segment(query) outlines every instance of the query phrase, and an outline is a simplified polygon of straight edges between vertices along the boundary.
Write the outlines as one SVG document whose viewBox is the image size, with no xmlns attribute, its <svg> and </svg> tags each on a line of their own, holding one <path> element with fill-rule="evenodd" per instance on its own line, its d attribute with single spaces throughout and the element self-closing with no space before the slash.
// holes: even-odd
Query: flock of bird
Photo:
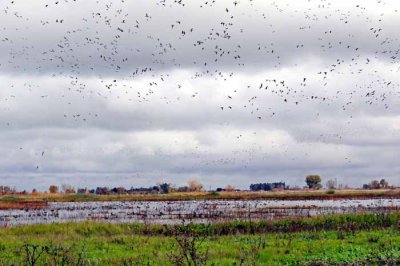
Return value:
<svg viewBox="0 0 400 266">
<path fill-rule="evenodd" d="M 13 89 L 0 94 L 0 112 L 8 113 L 9 102 L 17 101 L 19 96 L 13 90 L 32 94 L 31 101 L 47 103 L 54 100 L 63 112 L 59 119 L 80 126 L 108 119 L 105 110 L 98 109 L 81 112 L 79 105 L 91 103 L 95 98 L 129 103 L 139 109 L 151 106 L 156 114 L 162 104 L 173 106 L 183 102 L 190 106 L 200 99 L 212 99 L 218 95 L 223 94 L 210 111 L 222 124 L 239 115 L 260 125 L 286 119 L 288 111 L 292 117 L 302 110 L 311 110 L 315 119 L 320 118 L 320 109 L 330 108 L 351 120 L 358 108 L 369 108 L 383 112 L 395 107 L 400 95 L 400 88 L 396 78 L 400 70 L 400 41 L 393 26 L 400 22 L 400 6 L 394 1 L 349 1 L 345 3 L 326 0 L 301 1 L 301 5 L 290 1 L 234 0 L 208 0 L 196 1 L 174 0 L 135 1 L 117 0 L 102 1 L 70 0 L 43 0 L 32 3 L 21 0 L 5 0 L 0 3 L 0 75 L 28 80 L 22 87 L 13 81 L 6 85 Z M 29 76 L 46 76 L 64 81 L 55 94 L 46 90 L 37 94 L 45 84 L 29 83 Z M 234 163 L 237 151 L 233 151 L 229 158 L 214 158 L 199 162 L 203 165 L 220 165 Z M 240 152 L 249 155 L 239 163 L 247 165 L 260 150 L 256 144 Z M 3 117 L 1 128 L 18 127 L 11 117 Z M 215 87 L 215 95 L 206 88 L 190 86 L 190 82 Z M 335 137 L 340 140 L 342 128 L 330 136 L 320 136 L 320 139 Z M 245 137 L 239 132 L 232 141 L 239 141 Z M 38 156 L 45 157 L 46 151 L 37 151 Z M 175 77 L 180 70 L 184 78 L 180 79 Z M 246 73 L 251 77 L 246 80 L 241 80 Z"/>
</svg>

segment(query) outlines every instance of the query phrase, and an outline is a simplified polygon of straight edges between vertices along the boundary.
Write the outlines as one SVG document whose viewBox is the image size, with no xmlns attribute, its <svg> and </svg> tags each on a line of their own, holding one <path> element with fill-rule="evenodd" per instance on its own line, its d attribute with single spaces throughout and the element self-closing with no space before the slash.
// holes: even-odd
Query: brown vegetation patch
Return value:
<svg viewBox="0 0 400 266">
<path fill-rule="evenodd" d="M 20 201 L 4 202 L 0 201 L 0 210 L 20 209 L 37 209 L 45 207 L 49 204 L 48 203 L 44 201 Z"/>
</svg>

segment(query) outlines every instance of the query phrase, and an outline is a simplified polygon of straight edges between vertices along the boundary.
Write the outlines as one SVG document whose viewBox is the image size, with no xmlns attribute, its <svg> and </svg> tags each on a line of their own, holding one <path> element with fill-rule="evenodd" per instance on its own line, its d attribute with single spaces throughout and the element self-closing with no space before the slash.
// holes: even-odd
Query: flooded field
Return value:
<svg viewBox="0 0 400 266">
<path fill-rule="evenodd" d="M 133 222 L 167 224 L 179 223 L 183 220 L 191 220 L 195 222 L 222 222 L 238 220 L 272 220 L 293 217 L 307 217 L 326 214 L 371 213 L 386 213 L 400 210 L 400 199 L 388 199 L 352 199 L 330 200 L 208 200 L 186 201 L 119 201 L 97 202 L 51 202 L 46 206 L 35 208 L 0 210 L 0 227 L 4 227 L 22 225 L 42 223 L 55 223 L 77 221 L 104 221 L 114 223 L 128 223 Z"/>
</svg>

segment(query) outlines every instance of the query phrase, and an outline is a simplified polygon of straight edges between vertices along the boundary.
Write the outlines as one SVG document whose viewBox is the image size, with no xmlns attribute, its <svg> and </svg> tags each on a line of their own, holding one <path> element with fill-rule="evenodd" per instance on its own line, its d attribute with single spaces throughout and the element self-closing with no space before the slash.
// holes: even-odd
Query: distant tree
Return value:
<svg viewBox="0 0 400 266">
<path fill-rule="evenodd" d="M 333 179 L 329 179 L 326 183 L 326 187 L 329 189 L 336 189 L 337 187 L 337 181 Z"/>
<path fill-rule="evenodd" d="M 16 193 L 16 189 L 14 188 L 12 188 L 8 186 L 0 186 L 0 194 L 12 194 Z"/>
<path fill-rule="evenodd" d="M 120 194 L 125 194 L 126 193 L 126 189 L 123 187 L 121 186 L 117 188 L 117 192 L 115 193 Z"/>
<path fill-rule="evenodd" d="M 250 186 L 250 190 L 253 191 L 264 191 L 279 190 L 283 190 L 287 189 L 286 184 L 283 182 L 275 182 L 271 183 L 263 183 L 251 184 Z"/>
<path fill-rule="evenodd" d="M 86 188 L 78 188 L 77 190 L 77 194 L 89 194 L 89 190 Z"/>
<path fill-rule="evenodd" d="M 123 187 L 113 187 L 115 188 L 111 189 L 111 192 L 117 194 L 124 194 L 126 193 L 126 189 Z"/>
<path fill-rule="evenodd" d="M 159 191 L 163 194 L 168 194 L 170 190 L 171 186 L 171 185 L 167 183 L 162 183 L 164 184 L 159 184 L 160 189 Z"/>
<path fill-rule="evenodd" d="M 168 193 L 174 193 L 178 191 L 178 188 L 175 186 L 170 184 L 169 191 Z"/>
<path fill-rule="evenodd" d="M 37 193 L 37 189 L 35 188 L 32 189 L 32 194 L 36 194 Z"/>
<path fill-rule="evenodd" d="M 50 185 L 49 190 L 49 192 L 53 194 L 58 193 L 59 189 L 58 186 L 54 185 Z"/>
<path fill-rule="evenodd" d="M 225 191 L 229 192 L 233 192 L 235 190 L 234 186 L 230 185 L 227 185 L 225 189 Z"/>
<path fill-rule="evenodd" d="M 373 189 L 378 189 L 380 188 L 380 184 L 378 180 L 372 180 L 370 184 L 370 188 Z"/>
<path fill-rule="evenodd" d="M 159 193 L 160 191 L 160 187 L 158 186 L 152 186 L 154 187 L 150 188 L 150 192 L 153 193 Z"/>
<path fill-rule="evenodd" d="M 383 188 L 388 188 L 389 186 L 388 182 L 384 179 L 381 179 L 380 182 L 380 187 Z"/>
<path fill-rule="evenodd" d="M 189 190 L 191 192 L 199 192 L 203 190 L 203 185 L 201 183 L 194 179 L 190 180 L 189 180 L 188 184 Z"/>
<path fill-rule="evenodd" d="M 253 191 L 260 191 L 261 189 L 261 184 L 260 183 L 258 184 L 251 184 L 250 186 L 250 190 Z"/>
<path fill-rule="evenodd" d="M 76 193 L 75 188 L 68 184 L 62 184 L 61 188 L 62 188 L 63 193 L 67 194 Z"/>
<path fill-rule="evenodd" d="M 96 193 L 94 194 L 101 195 L 106 195 L 110 194 L 110 189 L 107 187 L 97 187 L 95 191 L 92 191 Z"/>
<path fill-rule="evenodd" d="M 322 187 L 321 182 L 321 177 L 318 175 L 308 175 L 305 180 L 307 184 L 307 186 L 311 189 L 318 189 Z"/>
<path fill-rule="evenodd" d="M 178 187 L 177 190 L 179 192 L 189 192 L 189 187 L 187 186 L 181 186 L 183 187 Z"/>
</svg>

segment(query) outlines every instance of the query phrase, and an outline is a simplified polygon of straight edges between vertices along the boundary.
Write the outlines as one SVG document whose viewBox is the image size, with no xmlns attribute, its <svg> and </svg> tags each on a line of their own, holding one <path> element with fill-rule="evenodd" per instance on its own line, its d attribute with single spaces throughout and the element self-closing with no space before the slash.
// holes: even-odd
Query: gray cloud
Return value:
<svg viewBox="0 0 400 266">
<path fill-rule="evenodd" d="M 245 188 L 252 182 L 268 180 L 283 180 L 300 186 L 308 173 L 320 173 L 325 179 L 336 178 L 341 182 L 357 186 L 371 179 L 384 177 L 397 185 L 400 172 L 397 161 L 400 139 L 399 41 L 395 32 L 400 18 L 395 1 L 366 1 L 361 4 L 351 1 L 320 2 L 312 1 L 240 1 L 236 7 L 231 1 L 219 1 L 211 6 L 197 1 L 184 2 L 184 6 L 172 1 L 111 2 L 79 1 L 31 2 L 17 1 L 0 3 L 2 12 L 0 34 L 0 182 L 26 189 L 46 189 L 50 183 L 72 183 L 77 186 L 116 185 L 143 186 L 165 181 L 181 185 L 194 176 L 209 186 L 232 184 Z"/>
</svg>

